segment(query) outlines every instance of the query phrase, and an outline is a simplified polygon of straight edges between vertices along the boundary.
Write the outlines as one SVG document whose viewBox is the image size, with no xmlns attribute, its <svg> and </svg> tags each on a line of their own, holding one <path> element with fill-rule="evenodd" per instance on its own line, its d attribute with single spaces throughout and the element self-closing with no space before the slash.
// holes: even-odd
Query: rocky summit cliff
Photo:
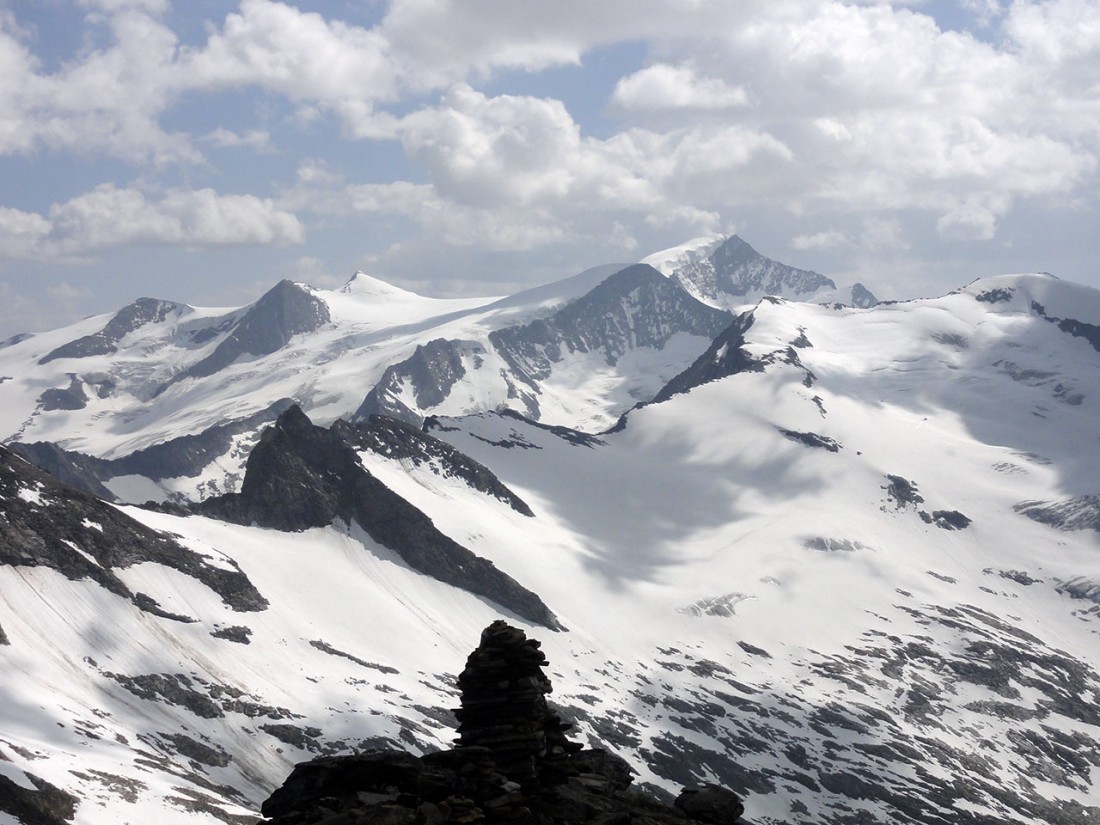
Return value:
<svg viewBox="0 0 1100 825">
<path fill-rule="evenodd" d="M 460 696 L 458 740 L 453 747 L 419 757 L 394 749 L 323 758 L 300 764 L 261 807 L 269 825 L 342 825 L 354 823 L 385 823 L 389 825 L 442 825 L 479 822 L 524 825 L 566 825 L 626 823 L 637 825 L 738 825 L 745 807 L 735 793 L 712 783 L 683 790 L 672 805 L 647 792 L 631 788 L 634 773 L 627 762 L 605 750 L 588 748 L 567 738 L 569 728 L 546 701 L 553 688 L 542 668 L 548 664 L 539 642 L 504 621 L 495 621 L 483 631 L 479 645 L 470 655 L 458 681 Z"/>
</svg>

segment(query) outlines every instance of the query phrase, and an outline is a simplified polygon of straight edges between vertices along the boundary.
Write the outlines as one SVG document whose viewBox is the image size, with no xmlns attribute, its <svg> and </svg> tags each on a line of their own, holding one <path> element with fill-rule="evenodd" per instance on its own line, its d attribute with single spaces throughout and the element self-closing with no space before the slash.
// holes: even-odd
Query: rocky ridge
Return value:
<svg viewBox="0 0 1100 825">
<path fill-rule="evenodd" d="M 534 420 L 541 418 L 540 398 L 557 367 L 571 357 L 591 353 L 612 368 L 628 353 L 640 349 L 662 350 L 676 334 L 710 339 L 729 323 L 730 314 L 702 303 L 648 265 L 639 264 L 622 269 L 579 298 L 545 318 L 492 331 L 486 344 L 475 341 L 435 339 L 419 346 L 411 357 L 390 366 L 368 394 L 353 418 L 360 419 L 379 413 L 420 425 L 425 417 L 452 395 L 462 383 L 504 380 L 508 405 Z"/>
<path fill-rule="evenodd" d="M 208 559 L 169 536 L 153 530 L 88 493 L 67 486 L 0 445 L 0 564 L 16 567 L 45 567 L 58 571 L 71 580 L 90 579 L 107 590 L 130 601 L 144 612 L 184 622 L 191 619 L 164 611 L 149 595 L 131 591 L 115 571 L 149 561 L 189 575 L 218 594 L 225 604 L 241 612 L 264 610 L 269 604 L 240 569 L 212 564 Z"/>
<path fill-rule="evenodd" d="M 390 549 L 415 570 L 488 599 L 522 617 L 548 628 L 560 628 L 555 616 L 539 597 L 493 565 L 440 532 L 426 515 L 380 482 L 361 464 L 354 446 L 344 436 L 360 443 L 371 438 L 371 431 L 342 426 L 331 430 L 314 425 L 298 406 L 291 406 L 263 434 L 249 456 L 240 492 L 222 495 L 194 505 L 195 512 L 243 525 L 253 524 L 285 531 L 297 531 L 339 523 L 360 526 L 373 540 Z"/>
<path fill-rule="evenodd" d="M 730 308 L 754 302 L 765 296 L 779 296 L 794 300 L 823 300 L 858 307 L 870 307 L 877 303 L 875 296 L 865 287 L 858 283 L 846 290 L 839 290 L 832 280 L 819 273 L 786 265 L 763 256 L 737 235 L 733 235 L 650 256 L 642 261 L 656 267 L 694 297 L 708 304 Z"/>
</svg>

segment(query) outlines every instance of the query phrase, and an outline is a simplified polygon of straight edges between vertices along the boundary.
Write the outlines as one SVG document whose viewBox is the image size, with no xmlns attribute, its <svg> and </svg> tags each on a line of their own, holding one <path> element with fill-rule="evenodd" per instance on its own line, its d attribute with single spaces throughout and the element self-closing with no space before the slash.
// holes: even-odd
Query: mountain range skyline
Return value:
<svg viewBox="0 0 1100 825">
<path fill-rule="evenodd" d="M 689 0 L 579 4 L 510 3 L 506 15 L 491 3 L 411 0 L 295 3 L 270 0 L 32 0 L 0 4 L 0 61 L 7 82 L 0 98 L 0 338 L 51 328 L 150 295 L 208 306 L 238 306 L 282 278 L 334 289 L 358 269 L 415 292 L 440 297 L 510 294 L 609 262 L 628 263 L 705 233 L 740 233 L 772 257 L 896 299 L 939 294 L 976 278 L 1008 272 L 1047 271 L 1076 282 L 1100 285 L 1097 199 L 1100 147 L 1095 91 L 1100 4 L 1094 0 L 865 0 L 788 0 L 737 4 Z"/>
</svg>

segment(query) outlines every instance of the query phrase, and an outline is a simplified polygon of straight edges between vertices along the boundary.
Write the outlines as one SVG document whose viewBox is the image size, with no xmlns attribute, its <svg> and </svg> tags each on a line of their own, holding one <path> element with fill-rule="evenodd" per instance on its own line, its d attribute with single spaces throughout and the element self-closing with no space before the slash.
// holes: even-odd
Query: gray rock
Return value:
<svg viewBox="0 0 1100 825">
<path fill-rule="evenodd" d="M 743 802 L 736 794 L 720 786 L 708 783 L 700 788 L 690 788 L 684 789 L 674 803 L 676 808 L 682 811 L 691 819 L 713 825 L 727 825 L 741 817 L 744 812 Z"/>
</svg>

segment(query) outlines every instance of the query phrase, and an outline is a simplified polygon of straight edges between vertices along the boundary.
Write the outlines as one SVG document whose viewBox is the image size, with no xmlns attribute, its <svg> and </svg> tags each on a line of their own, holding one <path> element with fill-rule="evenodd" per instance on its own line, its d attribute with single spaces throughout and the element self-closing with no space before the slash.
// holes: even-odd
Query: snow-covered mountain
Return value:
<svg viewBox="0 0 1100 825">
<path fill-rule="evenodd" d="M 496 409 L 426 418 L 424 431 L 386 419 L 329 421 L 335 402 L 291 405 L 290 379 L 238 408 L 274 422 L 249 450 L 239 434 L 221 433 L 249 454 L 242 483 L 191 509 L 114 507 L 64 487 L 8 450 L 0 450 L 0 659 L 6 676 L 0 714 L 0 812 L 31 805 L 77 823 L 245 821 L 297 760 L 385 742 L 420 751 L 450 743 L 455 676 L 486 624 L 502 616 L 542 641 L 557 700 L 584 738 L 613 747 L 655 788 L 717 780 L 741 794 L 754 823 L 1095 823 L 1100 816 L 1100 464 L 1100 293 L 1044 275 L 983 279 L 944 297 L 863 308 L 769 298 L 729 318 L 662 388 L 598 436 Z M 630 358 L 615 343 L 654 339 L 697 315 L 697 300 L 667 297 L 647 266 L 617 281 L 586 285 L 567 305 L 497 302 L 496 308 L 452 306 L 440 321 L 420 298 L 369 281 L 338 295 L 359 308 L 362 340 L 370 337 L 364 305 L 406 306 L 407 359 L 435 330 L 502 312 L 524 369 L 547 362 L 554 382 L 553 348 L 601 360 Z M 220 341 L 247 312 L 169 311 L 156 324 L 227 325 Z M 205 421 L 177 395 L 214 377 L 192 375 L 147 398 L 154 408 L 175 397 L 177 421 Z M 281 353 L 334 333 L 341 298 L 307 290 L 330 308 L 329 326 L 293 334 Z M 70 332 L 37 336 L 0 352 L 34 343 L 38 359 L 75 339 Z M 76 410 L 73 438 L 94 441 L 95 427 Z M 187 363 L 198 363 L 222 344 L 211 337 Z M 221 370 L 244 376 L 256 366 L 246 357 Z M 32 380 L 20 372 L 7 383 L 33 396 Z M 80 330 L 82 338 L 105 328 L 101 318 Z"/>
<path fill-rule="evenodd" d="M 235 309 L 207 309 L 142 297 L 112 315 L 92 317 L 72 326 L 0 346 L 0 441 L 39 445 L 35 454 L 55 469 L 104 485 L 96 491 L 125 501 L 194 500 L 239 489 L 245 460 L 261 429 L 294 402 L 319 424 L 379 412 L 418 424 L 428 415 L 457 415 L 506 408 L 551 424 L 603 430 L 634 404 L 646 401 L 701 353 L 731 317 L 727 311 L 693 296 L 681 280 L 644 265 L 611 264 L 505 298 L 445 300 L 419 296 L 359 273 L 339 290 L 320 290 L 283 280 L 253 304 Z M 768 282 L 777 294 L 805 298 L 804 280 L 776 276 Z M 776 272 L 799 272 L 751 253 L 752 266 Z M 725 246 L 749 248 L 735 236 Z"/>
<path fill-rule="evenodd" d="M 711 305 L 731 309 L 754 304 L 765 297 L 785 297 L 822 303 L 838 303 L 865 308 L 877 303 L 875 296 L 860 283 L 839 290 L 832 280 L 818 273 L 789 266 L 764 257 L 737 235 L 727 237 L 716 235 L 700 238 L 649 256 L 641 262 L 655 267 L 699 300 Z"/>
</svg>

